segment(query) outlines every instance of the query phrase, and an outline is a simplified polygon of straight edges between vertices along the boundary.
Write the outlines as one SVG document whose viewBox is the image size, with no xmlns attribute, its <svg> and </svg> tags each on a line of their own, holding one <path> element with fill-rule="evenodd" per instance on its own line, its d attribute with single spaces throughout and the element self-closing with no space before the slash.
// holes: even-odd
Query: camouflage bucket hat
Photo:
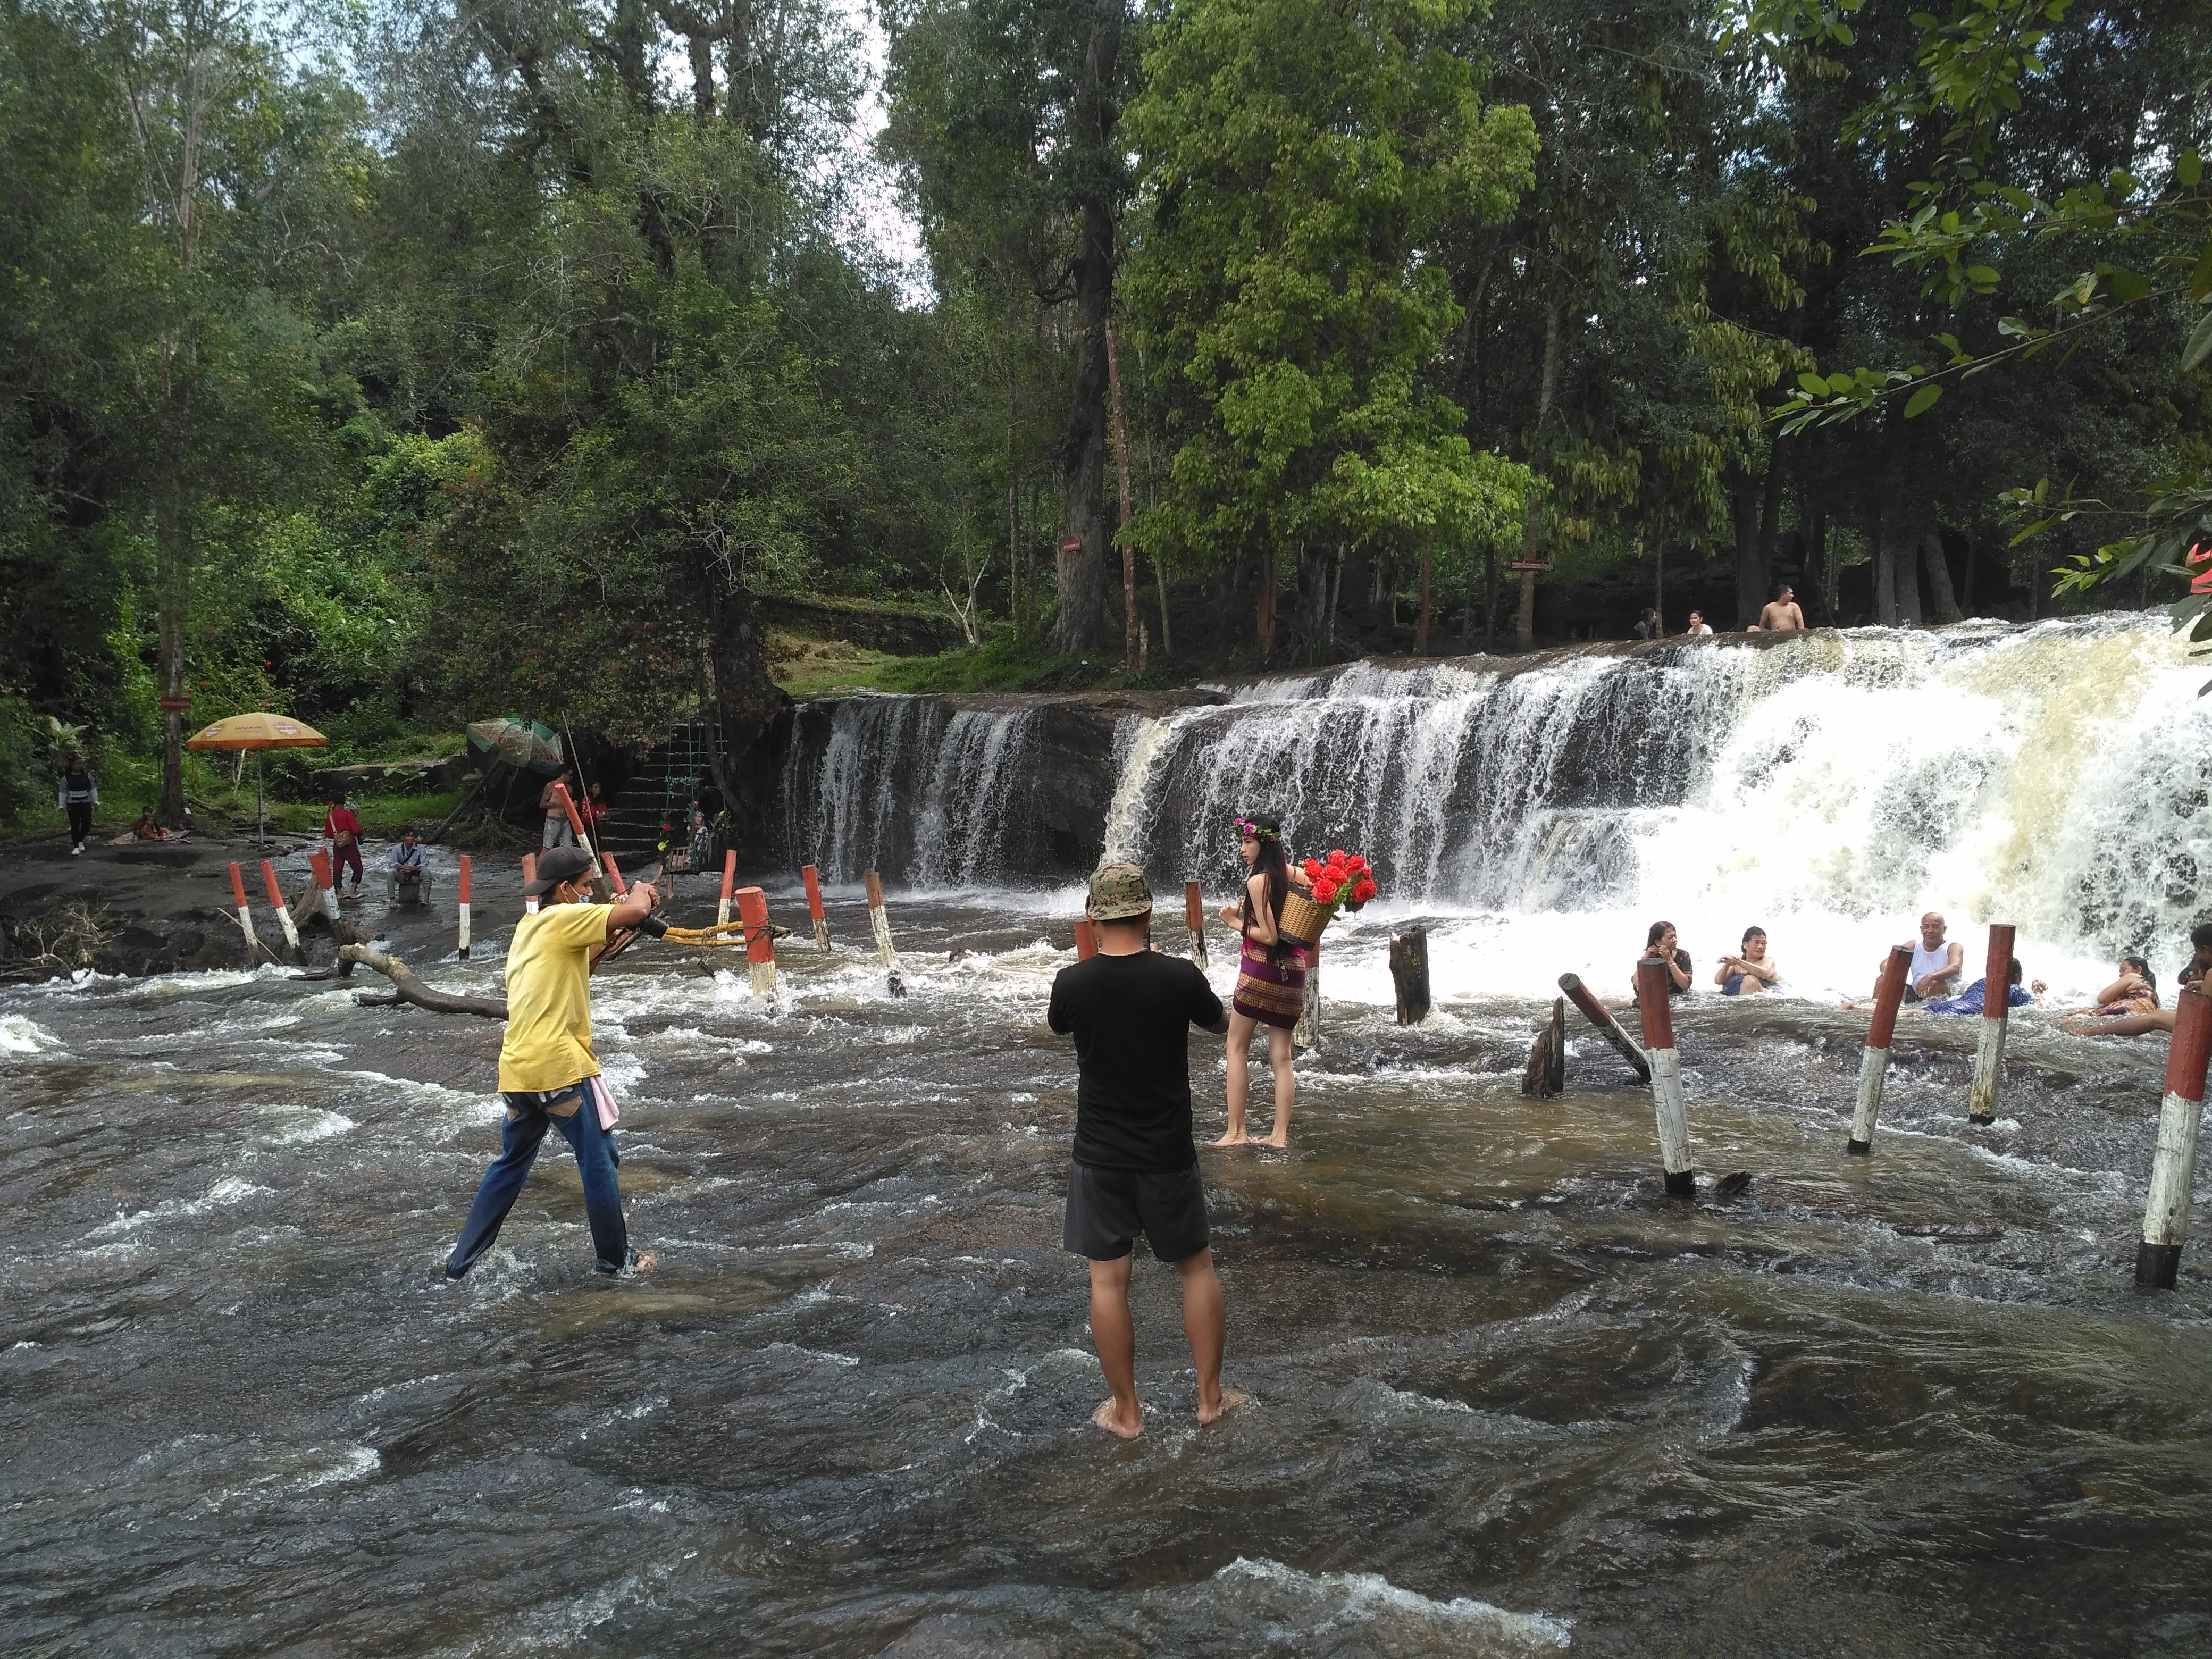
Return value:
<svg viewBox="0 0 2212 1659">
<path fill-rule="evenodd" d="M 1115 863 L 1103 866 L 1090 878 L 1086 910 L 1092 921 L 1127 920 L 1147 914 L 1154 908 L 1146 878 L 1139 866 L 1130 863 Z"/>
</svg>

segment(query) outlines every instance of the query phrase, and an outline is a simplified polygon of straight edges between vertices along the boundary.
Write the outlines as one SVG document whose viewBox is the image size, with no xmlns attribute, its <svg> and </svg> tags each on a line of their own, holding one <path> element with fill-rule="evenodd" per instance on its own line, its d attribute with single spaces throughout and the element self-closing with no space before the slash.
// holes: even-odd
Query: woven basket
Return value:
<svg viewBox="0 0 2212 1659">
<path fill-rule="evenodd" d="M 1285 942 L 1310 949 L 1316 946 L 1333 913 L 1331 909 L 1317 904 L 1303 893 L 1294 890 L 1286 896 L 1278 927 L 1279 936 Z"/>
</svg>

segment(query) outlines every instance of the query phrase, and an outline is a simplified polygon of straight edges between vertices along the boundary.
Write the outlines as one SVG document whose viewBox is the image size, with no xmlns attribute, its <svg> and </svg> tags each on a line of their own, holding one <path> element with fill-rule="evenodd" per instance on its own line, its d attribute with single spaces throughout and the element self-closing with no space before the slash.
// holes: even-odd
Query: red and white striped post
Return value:
<svg viewBox="0 0 2212 1659">
<path fill-rule="evenodd" d="M 2176 1285 L 2179 1257 L 2186 1238 L 2193 1184 L 2193 1169 L 2209 1062 L 2212 1060 L 2212 1000 L 2193 988 L 2184 988 L 2179 994 L 2136 1275 L 2138 1288 L 2172 1290 Z"/>
<path fill-rule="evenodd" d="M 459 859 L 457 914 L 458 927 L 457 957 L 466 961 L 471 955 L 471 904 L 472 866 L 471 856 L 464 853 Z"/>
<path fill-rule="evenodd" d="M 756 997 L 773 1006 L 778 994 L 778 976 L 768 903 L 763 890 L 755 885 L 738 890 L 735 894 L 745 945 L 751 988 Z"/>
<path fill-rule="evenodd" d="M 729 921 L 733 890 L 736 859 L 734 848 L 726 848 L 725 854 L 717 912 L 717 927 L 726 927 Z"/>
<path fill-rule="evenodd" d="M 537 860 L 535 854 L 525 854 L 521 859 L 525 888 L 535 881 Z M 526 915 L 536 915 L 539 908 L 539 897 L 526 894 L 525 902 Z"/>
<path fill-rule="evenodd" d="M 258 944 L 252 924 L 240 865 L 234 860 L 228 866 L 240 925 L 248 951 L 248 967 L 252 967 Z"/>
<path fill-rule="evenodd" d="M 2014 957 L 2014 927 L 2010 925 L 1991 925 L 1984 985 L 1984 1015 L 1978 1044 L 1968 1113 L 1971 1122 L 1986 1124 L 1994 1121 L 2000 1097 L 2009 1001 L 2011 962 Z"/>
<path fill-rule="evenodd" d="M 281 887 L 270 860 L 264 860 L 260 862 L 266 890 L 271 907 L 276 911 L 289 946 L 296 957 L 300 953 L 301 946 L 296 927 L 289 909 L 283 896 Z"/>
<path fill-rule="evenodd" d="M 331 861 L 328 850 L 319 847 L 310 855 L 310 862 L 320 894 L 323 908 L 334 929 L 340 920 L 338 902 L 333 883 Z"/>
<path fill-rule="evenodd" d="M 832 948 L 820 888 L 817 867 L 810 863 L 802 868 L 801 873 L 811 921 L 814 939 L 819 952 L 831 954 Z"/>
<path fill-rule="evenodd" d="M 1671 1017 L 1670 980 L 1666 963 L 1659 957 L 1645 957 L 1638 968 L 1638 1007 L 1654 1097 L 1657 1133 L 1662 1160 L 1665 1189 L 1669 1197 L 1692 1197 L 1695 1191 L 1680 1064 Z"/>
<path fill-rule="evenodd" d="M 1190 959 L 1203 970 L 1209 967 L 1205 914 L 1200 882 L 1188 879 L 1184 884 L 1186 919 L 1190 941 Z"/>
<path fill-rule="evenodd" d="M 1079 962 L 1085 961 L 1097 953 L 1097 941 L 1095 926 L 1087 915 L 1078 919 L 1075 925 L 1076 950 Z"/>
<path fill-rule="evenodd" d="M 612 855 L 606 854 L 601 855 L 599 861 L 617 898 L 626 896 L 627 884 Z"/>
<path fill-rule="evenodd" d="M 1846 1150 L 1847 1155 L 1869 1155 L 1886 1079 L 1886 1073 L 1898 1014 L 1912 958 L 1911 946 L 1893 946 L 1878 983 L 1875 1009 L 1863 1054 L 1856 1104 Z"/>
<path fill-rule="evenodd" d="M 904 997 L 905 992 L 885 911 L 880 878 L 878 872 L 871 871 L 865 873 L 864 882 L 872 930 L 881 958 L 888 972 L 890 994 L 895 998 Z"/>
</svg>

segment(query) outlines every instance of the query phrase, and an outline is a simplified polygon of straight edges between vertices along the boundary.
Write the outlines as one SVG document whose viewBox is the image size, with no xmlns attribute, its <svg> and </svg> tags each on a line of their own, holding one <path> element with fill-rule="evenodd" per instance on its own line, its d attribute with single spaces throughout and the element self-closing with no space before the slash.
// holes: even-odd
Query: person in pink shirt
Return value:
<svg viewBox="0 0 2212 1659">
<path fill-rule="evenodd" d="M 362 831 L 359 820 L 340 796 L 331 797 L 321 833 L 331 846 L 333 890 L 343 885 L 342 872 L 349 866 L 352 873 L 352 896 L 358 899 L 364 871 L 359 848 Z"/>
</svg>

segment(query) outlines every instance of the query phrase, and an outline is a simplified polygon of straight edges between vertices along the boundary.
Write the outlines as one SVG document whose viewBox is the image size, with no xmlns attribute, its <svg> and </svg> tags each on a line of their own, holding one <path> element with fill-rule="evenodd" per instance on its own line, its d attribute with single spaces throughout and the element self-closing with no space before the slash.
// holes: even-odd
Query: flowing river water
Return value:
<svg viewBox="0 0 2212 1659">
<path fill-rule="evenodd" d="M 2045 1009 L 2017 1014 L 1998 1122 L 1965 1121 L 1975 1021 L 1904 1020 L 1873 1158 L 1843 1154 L 1866 1015 L 1838 1008 L 1901 924 L 1834 902 L 1846 831 L 1800 849 L 1828 886 L 1766 920 L 1801 994 L 1679 1008 L 1699 1200 L 1662 1199 L 1649 1095 L 1599 1041 L 1575 1032 L 1564 1097 L 1523 1099 L 1522 1061 L 1561 968 L 1621 989 L 1647 908 L 1674 892 L 1701 957 L 1756 904 L 1777 844 L 1733 865 L 1671 835 L 1694 813 L 1727 823 L 1762 786 L 1706 763 L 1677 802 L 1616 810 L 1642 860 L 1603 905 L 1570 912 L 1443 875 L 1330 930 L 1322 1047 L 1304 1060 L 1291 1148 L 1204 1154 L 1231 1328 L 1227 1376 L 1253 1403 L 1201 1431 L 1170 1273 L 1140 1255 L 1135 1292 L 1146 1436 L 1125 1445 L 1087 1425 L 1103 1385 L 1088 1344 L 1081 1267 L 1057 1249 L 1074 1066 L 1042 1021 L 1052 973 L 1073 959 L 1070 890 L 1000 885 L 892 896 L 908 995 L 890 997 L 854 890 L 832 890 L 833 957 L 788 941 L 781 1012 L 687 952 L 641 945 L 594 981 L 601 1055 L 624 1103 L 621 1171 L 635 1242 L 662 1255 L 647 1278 L 594 1280 L 574 1161 L 547 1151 L 491 1257 L 459 1289 L 435 1276 L 497 1136 L 492 1023 L 355 1005 L 352 988 L 247 972 L 53 982 L 0 993 L 0 1647 L 32 1653 L 1607 1654 L 2082 1655 L 2212 1652 L 2212 1282 L 2192 1242 L 2174 1294 L 2140 1297 L 2130 1282 L 2165 1046 L 2069 1036 Z M 393 949 L 450 988 L 490 988 L 514 888 L 478 872 L 478 960 L 450 962 L 450 913 L 392 921 Z M 2042 890 L 1971 847 L 2008 845 L 1984 800 L 1899 896 L 1953 896 L 1962 935 L 1988 889 Z M 2112 941 L 2059 901 L 2021 910 L 2024 955 L 2076 994 Z M 2135 738 L 2196 713 L 2154 628 L 2058 637 L 2148 667 Z M 1437 1012 L 1413 1029 L 1391 1019 L 1386 936 L 1419 915 L 1436 940 Z M 1263 696 L 1131 734 L 1124 767 L 1169 767 L 1197 723 L 1273 716 Z M 2196 834 L 2179 759 L 2140 798 L 2176 838 Z M 1220 1122 L 1219 1045 L 1193 1044 L 1201 1130 Z M 2076 802 L 2110 785 L 2091 745 L 2052 763 Z M 1151 855 L 1227 882 L 1124 799 Z M 2162 921 L 2194 902 L 2165 872 L 2128 890 Z M 770 883 L 777 915 L 804 923 L 794 890 Z"/>
</svg>

